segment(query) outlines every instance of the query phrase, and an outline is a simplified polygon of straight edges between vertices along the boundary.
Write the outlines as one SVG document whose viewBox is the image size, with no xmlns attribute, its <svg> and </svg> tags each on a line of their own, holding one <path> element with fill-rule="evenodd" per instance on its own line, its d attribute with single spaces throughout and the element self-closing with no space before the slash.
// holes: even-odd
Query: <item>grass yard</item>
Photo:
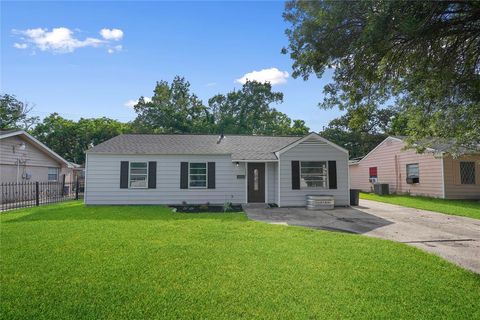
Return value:
<svg viewBox="0 0 480 320">
<path fill-rule="evenodd" d="M 400 195 L 386 195 L 382 196 L 371 193 L 360 193 L 360 199 L 364 199 L 393 204 L 408 207 L 438 212 L 452 215 L 463 216 L 478 219 L 480 219 L 480 201 L 470 200 L 454 200 L 440 199 L 416 196 Z"/>
<path fill-rule="evenodd" d="M 319 318 L 452 319 L 480 319 L 480 276 L 460 268 L 440 258 L 406 245 L 352 234 L 335 233 L 249 221 L 243 213 L 189 214 L 172 213 L 169 208 L 150 206 L 109 206 L 85 207 L 79 201 L 55 205 L 21 210 L 1 214 L 1 289 L 0 313 L 3 319 L 126 319 L 260 318 L 265 319 L 290 318 L 315 319 Z"/>
</svg>

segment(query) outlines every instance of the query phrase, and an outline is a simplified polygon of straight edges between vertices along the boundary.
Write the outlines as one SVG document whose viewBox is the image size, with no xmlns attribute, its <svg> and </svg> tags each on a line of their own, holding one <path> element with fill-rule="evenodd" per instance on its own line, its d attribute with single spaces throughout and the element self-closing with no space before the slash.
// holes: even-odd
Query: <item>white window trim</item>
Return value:
<svg viewBox="0 0 480 320">
<path fill-rule="evenodd" d="M 47 172 L 47 181 L 52 182 L 57 182 L 59 181 L 60 169 L 57 167 L 48 167 Z M 55 169 L 56 171 L 56 179 L 52 180 L 49 179 L 50 174 L 49 171 L 51 169 Z"/>
<path fill-rule="evenodd" d="M 303 190 L 328 190 L 329 188 L 328 171 L 329 173 L 328 162 L 329 161 L 315 160 L 311 160 L 313 161 L 307 160 L 303 160 L 305 161 L 300 160 L 302 161 L 299 161 L 299 169 L 300 189 Z M 302 163 L 305 162 L 324 162 L 327 171 L 326 172 L 325 187 L 303 187 L 301 186 L 302 174 Z"/>
<path fill-rule="evenodd" d="M 407 164 L 406 165 L 406 177 L 408 180 L 409 176 L 409 167 L 415 165 L 417 166 L 417 169 L 418 175 L 415 177 L 419 179 L 420 177 L 420 168 L 419 163 L 409 163 Z"/>
<path fill-rule="evenodd" d="M 129 161 L 128 180 L 128 188 L 131 189 L 148 189 L 149 171 L 149 166 L 148 161 Z M 147 172 L 146 175 L 146 186 L 144 187 L 131 187 L 131 164 L 133 163 L 146 163 Z"/>
<path fill-rule="evenodd" d="M 188 162 L 188 188 L 191 189 L 207 189 L 208 187 L 208 163 L 203 161 L 200 161 L 196 162 Z M 205 177 L 205 186 L 191 186 L 190 183 L 191 180 L 190 179 L 191 174 L 190 173 L 190 167 L 191 163 L 197 164 L 200 163 L 204 163 L 205 165 L 206 170 Z M 198 173 L 197 175 L 199 175 Z"/>
</svg>

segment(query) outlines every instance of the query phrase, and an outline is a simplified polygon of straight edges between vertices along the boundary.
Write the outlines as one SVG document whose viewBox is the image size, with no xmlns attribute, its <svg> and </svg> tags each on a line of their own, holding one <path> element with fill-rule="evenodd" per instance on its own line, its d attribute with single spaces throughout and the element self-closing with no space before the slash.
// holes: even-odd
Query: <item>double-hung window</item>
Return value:
<svg viewBox="0 0 480 320">
<path fill-rule="evenodd" d="M 300 164 L 300 184 L 301 188 L 327 188 L 327 176 L 328 178 L 327 169 L 327 163 L 324 161 L 302 161 Z"/>
<path fill-rule="evenodd" d="M 146 162 L 130 162 L 129 173 L 129 187 L 132 188 L 147 188 L 148 186 L 148 163 Z"/>
<path fill-rule="evenodd" d="M 461 184 L 476 184 L 475 174 L 475 162 L 471 161 L 464 161 L 460 162 L 460 172 Z"/>
<path fill-rule="evenodd" d="M 48 181 L 58 181 L 58 179 L 59 169 L 54 167 L 49 167 L 48 170 Z"/>
<path fill-rule="evenodd" d="M 419 165 L 418 163 L 414 163 L 412 164 L 408 164 L 406 165 L 406 169 L 407 183 L 419 183 Z"/>
<path fill-rule="evenodd" d="M 192 188 L 206 188 L 207 186 L 207 163 L 203 162 L 199 162 L 195 163 L 191 162 L 189 164 L 189 187 Z"/>
</svg>

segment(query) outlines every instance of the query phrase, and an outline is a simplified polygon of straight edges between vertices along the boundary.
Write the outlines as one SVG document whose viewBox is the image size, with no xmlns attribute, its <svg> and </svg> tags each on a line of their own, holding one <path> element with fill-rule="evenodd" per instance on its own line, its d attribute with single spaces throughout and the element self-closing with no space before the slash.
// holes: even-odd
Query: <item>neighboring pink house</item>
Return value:
<svg viewBox="0 0 480 320">
<path fill-rule="evenodd" d="M 349 164 L 350 187 L 368 192 L 372 191 L 374 182 L 389 184 L 390 193 L 405 193 L 439 198 L 454 199 L 480 199 L 480 153 L 466 154 L 454 159 L 448 153 L 448 145 L 443 145 L 427 149 L 422 155 L 411 149 L 405 149 L 404 137 L 388 137 L 358 162 L 353 162 Z"/>
</svg>

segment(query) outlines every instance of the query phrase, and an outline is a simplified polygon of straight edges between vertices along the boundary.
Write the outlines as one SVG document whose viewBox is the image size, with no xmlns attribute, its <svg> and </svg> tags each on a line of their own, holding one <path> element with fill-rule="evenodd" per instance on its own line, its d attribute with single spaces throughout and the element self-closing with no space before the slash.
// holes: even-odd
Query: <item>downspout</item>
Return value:
<svg viewBox="0 0 480 320">
<path fill-rule="evenodd" d="M 442 186 L 442 199 L 445 199 L 445 185 L 444 168 L 444 154 L 442 151 L 441 156 L 441 170 Z"/>
</svg>

